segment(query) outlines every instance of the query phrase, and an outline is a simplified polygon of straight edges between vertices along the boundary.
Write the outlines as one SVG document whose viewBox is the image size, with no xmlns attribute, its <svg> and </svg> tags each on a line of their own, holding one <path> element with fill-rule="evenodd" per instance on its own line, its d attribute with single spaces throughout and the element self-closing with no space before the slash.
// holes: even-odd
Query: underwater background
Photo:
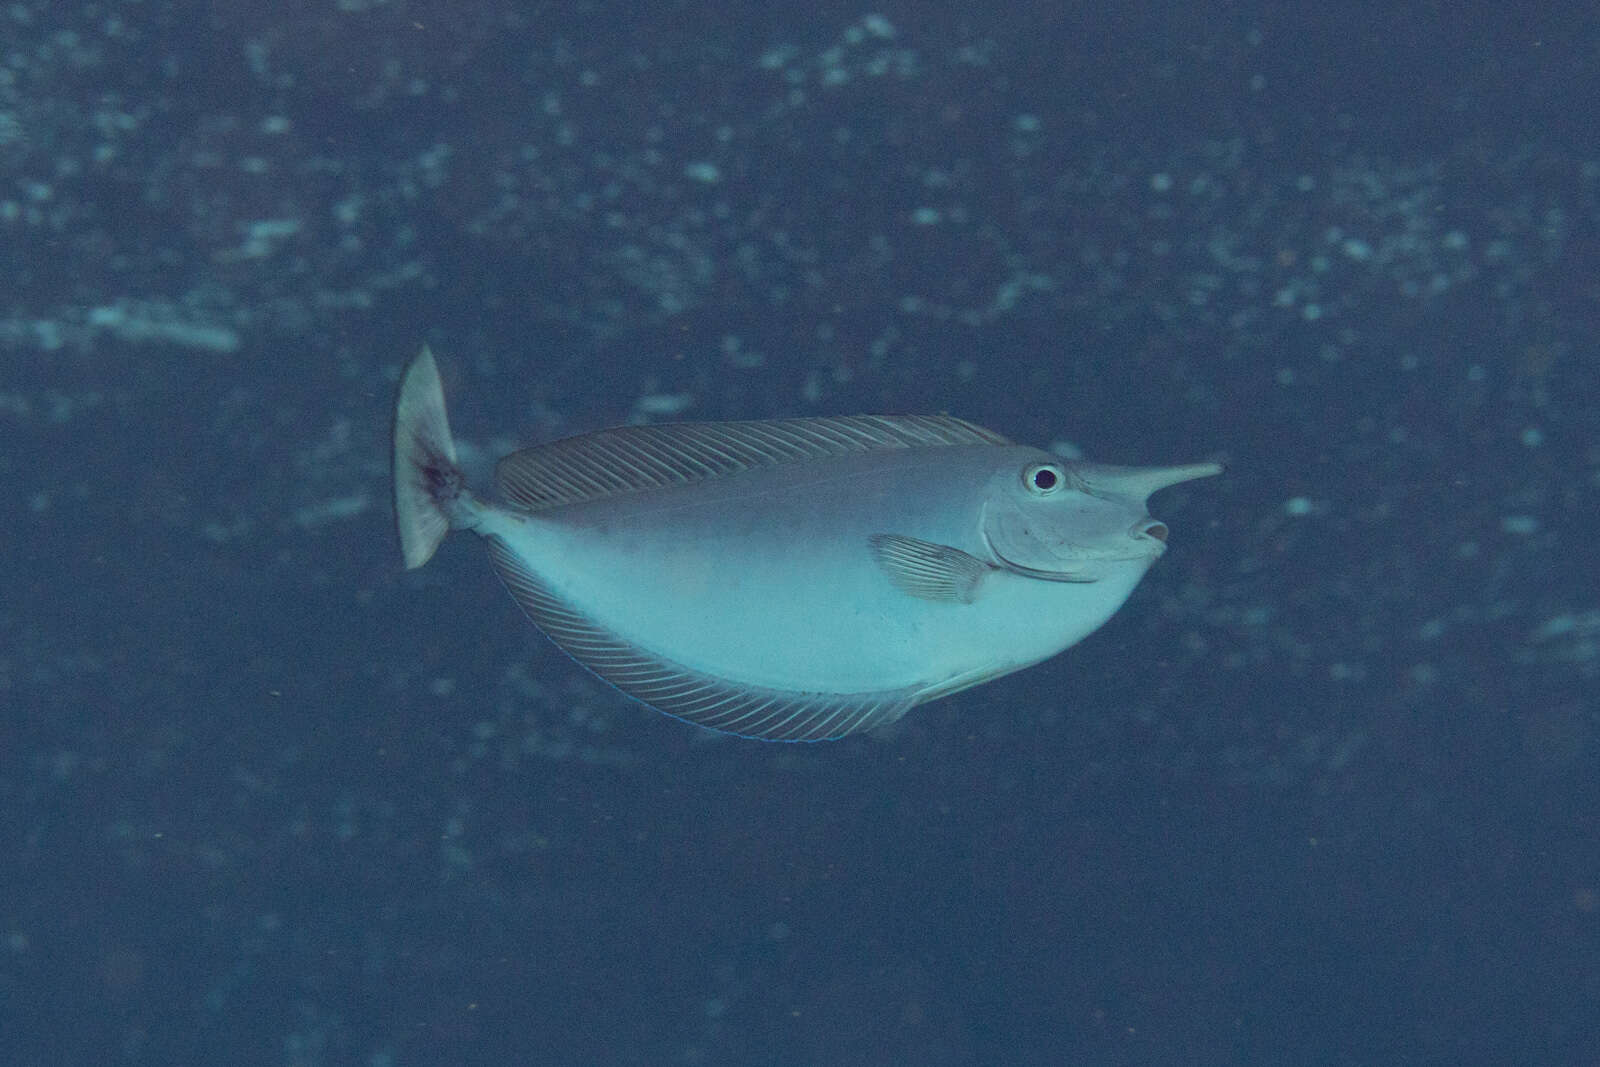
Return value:
<svg viewBox="0 0 1600 1067">
<path fill-rule="evenodd" d="M 8 1064 L 1336 1064 L 1593 1062 L 1600 1045 L 1600 245 L 1600 12 L 1591 4 L 653 4 L 432 0 L 13 0 L 0 11 L 0 1057 Z M 471 538 L 452 539 L 424 572 L 402 574 L 388 500 L 388 428 L 399 368 L 426 341 L 440 353 L 456 431 L 477 473 L 514 447 L 628 420 L 949 411 L 1024 441 L 1122 464 L 1224 460 L 1228 473 L 1157 497 L 1172 549 L 1102 632 L 1047 664 L 917 710 L 886 734 L 798 747 L 716 737 L 632 704 L 567 660 L 524 621 Z"/>
</svg>

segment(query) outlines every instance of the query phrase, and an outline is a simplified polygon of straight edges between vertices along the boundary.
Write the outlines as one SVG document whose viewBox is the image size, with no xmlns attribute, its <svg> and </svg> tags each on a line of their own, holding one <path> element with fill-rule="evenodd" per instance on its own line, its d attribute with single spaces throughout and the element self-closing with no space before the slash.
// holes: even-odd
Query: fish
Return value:
<svg viewBox="0 0 1600 1067">
<path fill-rule="evenodd" d="M 497 463 L 493 499 L 472 491 L 459 464 L 436 359 L 425 347 L 404 370 L 394 416 L 394 508 L 404 566 L 423 567 L 451 530 L 470 530 L 485 541 L 494 571 L 526 616 L 571 658 L 623 693 L 666 714 L 712 730 L 770 742 L 830 741 L 893 723 L 912 708 L 1037 664 L 1076 644 L 1108 621 L 1167 547 L 1170 529 L 1147 512 L 1146 499 L 1159 489 L 1222 473 L 1217 463 L 1142 468 L 1069 461 L 959 418 L 940 415 L 869 415 L 626 425 L 579 435 L 511 453 Z"/>
</svg>

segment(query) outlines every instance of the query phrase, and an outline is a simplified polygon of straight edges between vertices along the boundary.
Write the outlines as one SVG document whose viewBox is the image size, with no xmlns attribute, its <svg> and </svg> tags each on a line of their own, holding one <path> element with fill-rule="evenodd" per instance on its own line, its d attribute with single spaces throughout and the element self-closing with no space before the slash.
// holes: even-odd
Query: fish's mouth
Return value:
<svg viewBox="0 0 1600 1067">
<path fill-rule="evenodd" d="M 1009 557 L 986 535 L 985 540 L 990 551 L 1005 569 L 1020 576 L 1046 581 L 1086 584 L 1098 581 L 1102 576 L 1095 571 L 1105 565 L 1157 559 L 1166 552 L 1170 528 L 1158 520 L 1146 518 L 1129 530 L 1130 543 L 1126 550 L 1085 555 L 1071 560 L 1063 559 L 1061 569 L 1042 568 L 1021 563 Z"/>
</svg>

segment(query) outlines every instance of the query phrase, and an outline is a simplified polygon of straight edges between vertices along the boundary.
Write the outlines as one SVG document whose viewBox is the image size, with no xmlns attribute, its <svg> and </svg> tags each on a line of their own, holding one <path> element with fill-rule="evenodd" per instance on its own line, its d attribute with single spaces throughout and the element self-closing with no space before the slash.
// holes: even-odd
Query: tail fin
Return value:
<svg viewBox="0 0 1600 1067">
<path fill-rule="evenodd" d="M 449 505 L 465 491 L 447 418 L 441 380 L 431 351 L 425 346 L 406 369 L 401 381 L 394 426 L 394 501 L 400 542 L 406 568 L 415 569 L 427 563 L 452 526 Z"/>
</svg>

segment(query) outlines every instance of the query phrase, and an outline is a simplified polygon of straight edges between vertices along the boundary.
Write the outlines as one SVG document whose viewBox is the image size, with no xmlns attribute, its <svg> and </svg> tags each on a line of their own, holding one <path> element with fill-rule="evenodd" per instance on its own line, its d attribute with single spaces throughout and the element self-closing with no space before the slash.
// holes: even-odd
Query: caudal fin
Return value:
<svg viewBox="0 0 1600 1067">
<path fill-rule="evenodd" d="M 441 380 L 431 351 L 425 346 L 407 367 L 401 382 L 394 423 L 394 501 L 400 542 L 406 568 L 414 569 L 426 564 L 451 528 L 449 505 L 464 492 L 446 412 Z"/>
</svg>

